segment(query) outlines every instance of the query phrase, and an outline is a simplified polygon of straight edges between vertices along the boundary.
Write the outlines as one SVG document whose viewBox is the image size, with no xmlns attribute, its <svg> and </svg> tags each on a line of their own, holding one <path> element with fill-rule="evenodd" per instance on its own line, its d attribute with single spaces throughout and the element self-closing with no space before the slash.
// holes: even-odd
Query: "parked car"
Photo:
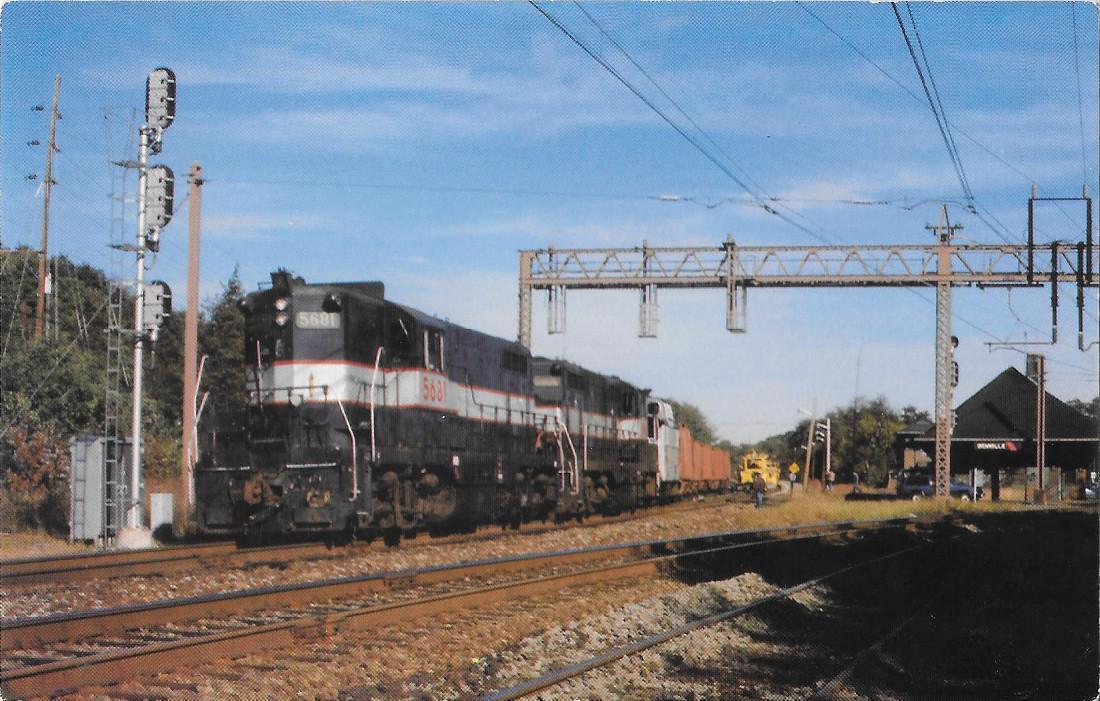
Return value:
<svg viewBox="0 0 1100 701">
<path fill-rule="evenodd" d="M 933 472 L 926 470 L 911 470 L 902 472 L 898 480 L 897 495 L 901 498 L 910 498 L 914 501 L 935 496 L 935 482 Z M 968 502 L 972 497 L 970 485 L 952 482 L 949 486 L 949 496 Z M 983 494 L 982 487 L 977 487 L 974 497 L 979 500 Z"/>
</svg>

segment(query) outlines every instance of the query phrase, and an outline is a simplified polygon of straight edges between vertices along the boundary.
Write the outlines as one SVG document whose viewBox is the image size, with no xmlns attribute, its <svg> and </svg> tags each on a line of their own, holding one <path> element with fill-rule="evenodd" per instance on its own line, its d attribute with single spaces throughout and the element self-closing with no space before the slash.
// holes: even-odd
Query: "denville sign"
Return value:
<svg viewBox="0 0 1100 701">
<path fill-rule="evenodd" d="M 976 450 L 1007 450 L 1011 452 L 1016 452 L 1020 449 L 1018 444 L 1013 441 L 1003 441 L 999 442 L 978 442 L 974 445 Z"/>
</svg>

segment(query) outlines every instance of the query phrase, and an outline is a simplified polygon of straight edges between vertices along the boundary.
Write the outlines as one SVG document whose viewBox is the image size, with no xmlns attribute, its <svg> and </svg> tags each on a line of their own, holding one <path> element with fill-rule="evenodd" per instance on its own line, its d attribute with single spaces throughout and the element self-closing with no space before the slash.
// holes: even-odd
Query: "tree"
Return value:
<svg viewBox="0 0 1100 701">
<path fill-rule="evenodd" d="M 691 434 L 695 440 L 705 445 L 712 445 L 715 441 L 715 431 L 701 410 L 694 405 L 669 399 L 665 399 L 672 407 L 675 419 L 678 424 L 687 426 Z"/>
<path fill-rule="evenodd" d="M 899 420 L 905 425 L 902 427 L 907 427 L 919 421 L 925 421 L 932 422 L 932 419 L 928 411 L 920 410 L 910 404 L 902 408 Z"/>
<path fill-rule="evenodd" d="M 1079 399 L 1072 399 L 1067 402 L 1068 405 L 1086 416 L 1094 420 L 1100 420 L 1100 395 L 1087 403 Z"/>
<path fill-rule="evenodd" d="M 895 433 L 906 425 L 901 418 L 889 405 L 885 398 L 881 396 L 869 402 L 862 400 L 834 410 L 827 415 L 831 422 L 832 439 L 831 452 L 832 469 L 837 473 L 839 479 L 850 479 L 853 472 L 858 472 L 867 484 L 885 484 L 890 470 L 894 465 L 895 457 L 893 447 Z"/>
<path fill-rule="evenodd" d="M 218 400 L 218 408 L 231 411 L 242 411 L 247 405 L 243 368 L 245 364 L 244 345 L 244 320 L 237 303 L 245 296 L 236 268 L 231 277 L 223 287 L 223 293 L 206 309 L 206 320 L 199 330 L 199 352 L 208 356 L 204 370 L 202 384 L 204 388 L 213 388 L 212 398 Z"/>
</svg>

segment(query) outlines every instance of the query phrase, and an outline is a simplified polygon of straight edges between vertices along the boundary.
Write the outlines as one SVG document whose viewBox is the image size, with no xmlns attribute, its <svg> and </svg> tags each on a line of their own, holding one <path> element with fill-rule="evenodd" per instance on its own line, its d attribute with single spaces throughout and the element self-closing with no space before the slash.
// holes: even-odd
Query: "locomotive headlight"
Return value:
<svg viewBox="0 0 1100 701">
<path fill-rule="evenodd" d="M 275 315 L 274 320 L 275 324 L 280 327 L 285 326 L 290 316 L 285 311 L 280 311 Z"/>
<path fill-rule="evenodd" d="M 277 298 L 274 303 L 274 306 L 277 311 L 282 311 L 286 309 L 288 305 L 288 300 L 285 298 Z"/>
</svg>

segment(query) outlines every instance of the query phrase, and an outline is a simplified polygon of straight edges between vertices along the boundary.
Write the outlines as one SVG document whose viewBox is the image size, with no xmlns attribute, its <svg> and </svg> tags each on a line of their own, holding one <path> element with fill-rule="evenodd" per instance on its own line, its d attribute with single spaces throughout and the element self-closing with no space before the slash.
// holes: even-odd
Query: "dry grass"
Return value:
<svg viewBox="0 0 1100 701">
<path fill-rule="evenodd" d="M 67 539 L 51 535 L 41 531 L 19 531 L 21 532 L 0 533 L 0 559 L 10 559 L 80 553 L 95 550 L 92 546 L 81 543 L 70 543 Z"/>
<path fill-rule="evenodd" d="M 851 519 L 870 519 L 902 517 L 909 514 L 926 515 L 942 515 L 1023 509 L 1025 505 L 1018 503 L 981 501 L 976 503 L 962 502 L 954 499 L 948 500 L 926 499 L 916 502 L 907 500 L 887 501 L 846 501 L 841 493 L 828 494 L 812 491 L 808 493 L 797 492 L 793 499 L 786 499 L 769 504 L 767 508 L 743 513 L 738 524 L 747 527 L 758 527 Z"/>
</svg>

